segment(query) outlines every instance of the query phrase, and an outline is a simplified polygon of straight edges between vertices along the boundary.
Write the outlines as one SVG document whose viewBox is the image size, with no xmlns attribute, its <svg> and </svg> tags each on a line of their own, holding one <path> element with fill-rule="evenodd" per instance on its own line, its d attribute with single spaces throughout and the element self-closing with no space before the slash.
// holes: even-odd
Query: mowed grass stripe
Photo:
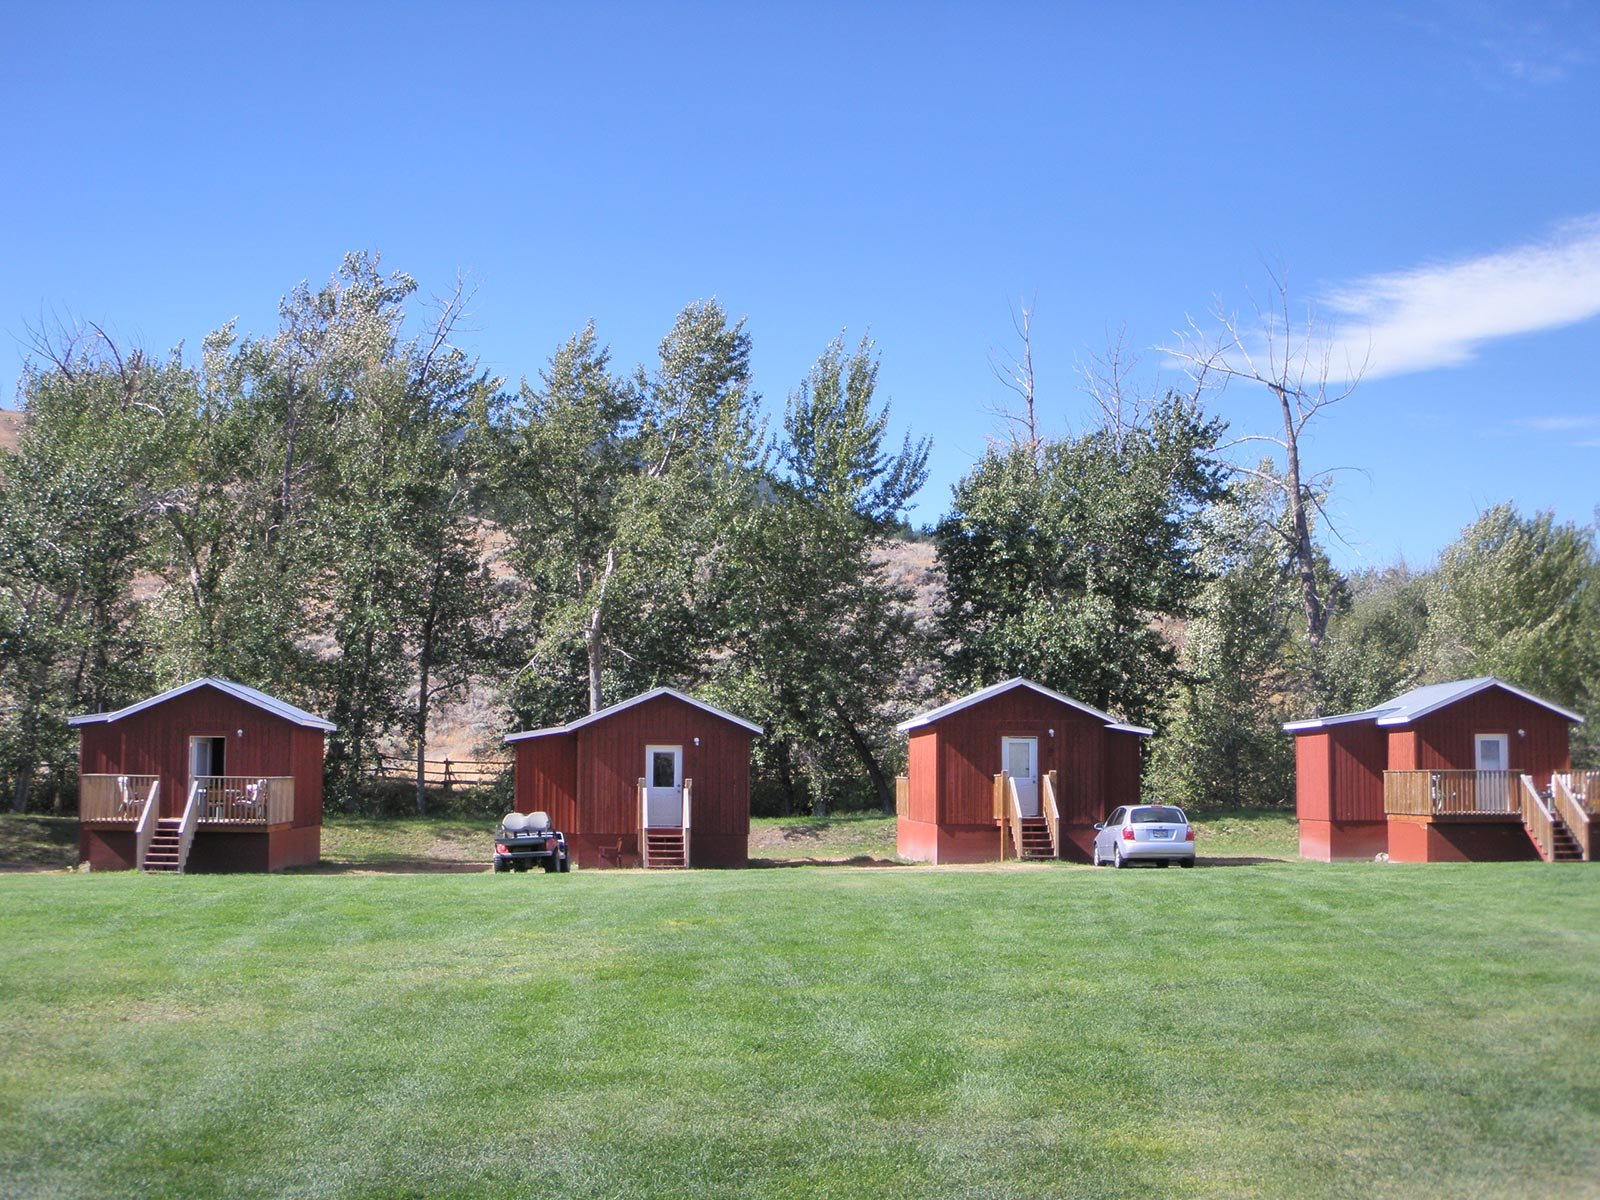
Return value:
<svg viewBox="0 0 1600 1200">
<path fill-rule="evenodd" d="M 1277 865 L 1175 871 L 826 869 L 641 874 L 232 877 L 20 876 L 1 879 L 0 1190 L 9 1195 L 583 1196 L 1590 1195 L 1600 1174 L 1600 871 L 1529 864 L 1412 867 Z"/>
</svg>

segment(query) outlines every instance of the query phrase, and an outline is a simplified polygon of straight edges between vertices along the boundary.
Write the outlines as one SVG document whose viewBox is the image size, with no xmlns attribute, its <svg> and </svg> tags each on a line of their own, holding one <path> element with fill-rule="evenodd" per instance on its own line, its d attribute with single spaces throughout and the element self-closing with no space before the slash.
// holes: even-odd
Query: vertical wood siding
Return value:
<svg viewBox="0 0 1600 1200">
<path fill-rule="evenodd" d="M 646 746 L 682 746 L 684 779 L 692 780 L 692 838 L 704 838 L 707 855 L 719 865 L 743 865 L 749 832 L 751 734 L 743 728 L 670 696 L 660 696 L 567 734 L 553 734 L 516 743 L 515 795 L 518 811 L 547 811 L 558 829 L 605 843 L 620 837 L 628 848 L 638 829 L 638 780 L 644 776 Z"/>
<path fill-rule="evenodd" d="M 161 776 L 161 807 L 163 817 L 180 817 L 189 789 L 188 739 L 197 736 L 226 737 L 225 773 L 240 776 L 294 776 L 296 780 L 296 824 L 302 824 L 301 789 L 315 799 L 315 823 L 320 824 L 322 763 L 320 731 L 311 731 L 208 686 L 194 690 L 119 721 L 82 726 L 80 730 L 80 770 L 87 774 L 152 774 Z M 310 743 L 303 740 L 297 756 L 295 733 L 314 733 L 318 749 L 313 770 Z M 308 806 L 304 823 L 313 823 Z"/>
<path fill-rule="evenodd" d="M 1336 821 L 1381 821 L 1386 820 L 1383 797 L 1383 775 L 1387 761 L 1388 741 L 1383 730 L 1373 722 L 1364 721 L 1330 727 L 1329 736 L 1331 793 L 1329 819 Z"/>
<path fill-rule="evenodd" d="M 1296 801 L 1297 817 L 1301 820 L 1325 821 L 1330 819 L 1332 800 L 1332 785 L 1330 735 L 1325 731 L 1295 734 L 1296 776 Z"/>
<path fill-rule="evenodd" d="M 938 733 L 932 729 L 923 729 L 910 733 L 908 745 L 908 819 L 931 823 L 938 821 Z"/>
<path fill-rule="evenodd" d="M 941 719 L 929 728 L 937 735 L 937 822 L 946 825 L 978 825 L 993 821 L 993 776 L 1001 771 L 1001 738 L 1006 737 L 1035 737 L 1039 743 L 1039 772 L 1058 771 L 1057 796 L 1064 824 L 1091 823 L 1104 817 L 1108 776 L 1107 738 L 1114 735 L 1097 719 L 1026 688 L 1018 687 Z M 1108 774 L 1126 788 L 1129 768 L 1126 758 Z"/>
<path fill-rule="evenodd" d="M 1417 746 L 1415 769 L 1438 770 L 1472 770 L 1475 765 L 1475 734 L 1507 734 L 1510 771 L 1533 774 L 1540 787 L 1548 786 L 1550 772 L 1569 769 L 1569 722 L 1564 718 L 1501 688 L 1491 687 L 1412 722 Z"/>
<path fill-rule="evenodd" d="M 648 745 L 677 745 L 683 747 L 683 777 L 692 780 L 692 821 L 695 832 L 715 836 L 749 836 L 750 733 L 741 727 L 670 696 L 659 696 L 576 731 L 577 827 L 581 833 L 631 836 L 638 828 L 637 783 L 645 773 L 645 752 Z"/>
<path fill-rule="evenodd" d="M 1103 730 L 1106 748 L 1106 781 L 1101 800 L 1103 811 L 1093 814 L 1090 823 L 1103 820 L 1116 806 L 1140 802 L 1141 796 L 1142 761 L 1146 739 L 1142 736 L 1121 731 Z"/>
<path fill-rule="evenodd" d="M 578 833 L 575 755 L 576 734 L 552 734 L 515 743 L 515 805 L 517 810 L 525 813 L 543 811 L 550 814 L 553 827 L 564 832 Z"/>
</svg>

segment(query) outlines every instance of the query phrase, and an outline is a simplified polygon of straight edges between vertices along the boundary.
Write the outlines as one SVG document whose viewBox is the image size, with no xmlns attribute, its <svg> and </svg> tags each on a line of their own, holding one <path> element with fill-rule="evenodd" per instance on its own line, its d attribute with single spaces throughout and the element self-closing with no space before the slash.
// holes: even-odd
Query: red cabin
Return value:
<svg viewBox="0 0 1600 1200">
<path fill-rule="evenodd" d="M 246 685 L 205 677 L 113 712 L 79 716 L 69 722 L 80 730 L 80 857 L 95 869 L 269 871 L 320 861 L 324 740 L 333 724 Z"/>
<path fill-rule="evenodd" d="M 515 747 L 515 801 L 518 812 L 547 811 L 555 829 L 565 832 L 570 852 L 581 867 L 744 867 L 748 861 L 751 738 L 762 733 L 761 727 L 669 688 L 658 688 L 561 726 L 508 735 L 504 740 Z"/>
<path fill-rule="evenodd" d="M 1288 723 L 1283 728 L 1296 737 L 1296 790 L 1301 856 L 1325 861 L 1386 855 L 1397 861 L 1459 861 L 1562 857 L 1567 840 L 1588 837 L 1580 783 L 1570 777 L 1569 729 L 1584 718 L 1491 676 L 1420 687 L 1366 711 Z"/>
<path fill-rule="evenodd" d="M 908 774 L 898 781 L 898 850 L 904 858 L 938 863 L 994 861 L 1005 857 L 1089 859 L 1095 824 L 1117 806 L 1139 802 L 1142 745 L 1152 730 L 1124 723 L 1085 704 L 1020 677 L 986 688 L 914 718 L 897 727 L 909 735 Z"/>
</svg>

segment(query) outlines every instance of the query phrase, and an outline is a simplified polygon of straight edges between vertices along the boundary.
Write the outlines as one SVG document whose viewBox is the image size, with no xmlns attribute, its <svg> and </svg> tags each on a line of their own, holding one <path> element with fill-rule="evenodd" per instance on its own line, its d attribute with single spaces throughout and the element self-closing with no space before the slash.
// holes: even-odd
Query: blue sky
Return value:
<svg viewBox="0 0 1600 1200">
<path fill-rule="evenodd" d="M 1505 499 L 1587 523 L 1600 499 L 1600 29 L 1600 5 L 1402 0 L 1393 4 L 882 4 L 30 5 L 9 10 L 0 55 L 7 184 L 0 190 L 0 401 L 12 406 L 29 327 L 65 315 L 100 322 L 124 342 L 162 350 L 236 318 L 241 332 L 270 332 L 279 298 L 300 280 L 323 281 L 349 249 L 374 248 L 436 295 L 464 274 L 475 291 L 465 343 L 514 382 L 592 316 L 620 365 L 646 360 L 684 303 L 711 296 L 750 321 L 757 384 L 775 411 L 833 335 L 874 337 L 897 427 L 933 438 L 933 473 L 914 518 L 932 522 L 998 427 L 992 411 L 1007 401 L 990 356 L 1014 348 L 1010 308 L 1031 299 L 1041 412 L 1052 433 L 1084 428 L 1092 420 L 1078 370 L 1119 334 L 1143 389 L 1184 382 L 1163 348 L 1192 321 L 1209 335 L 1218 303 L 1250 326 L 1276 267 L 1333 343 L 1334 363 L 1369 359 L 1361 386 L 1310 431 L 1309 466 L 1337 467 L 1335 560 L 1348 567 L 1427 561 L 1484 507 Z M 1238 434 L 1272 429 L 1270 397 L 1237 386 L 1215 400 Z"/>
</svg>

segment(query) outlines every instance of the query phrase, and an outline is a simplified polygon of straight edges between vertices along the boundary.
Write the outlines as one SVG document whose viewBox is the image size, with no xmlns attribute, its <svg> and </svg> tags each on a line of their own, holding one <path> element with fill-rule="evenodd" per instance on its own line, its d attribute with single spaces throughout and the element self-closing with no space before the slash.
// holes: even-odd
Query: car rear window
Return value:
<svg viewBox="0 0 1600 1200">
<path fill-rule="evenodd" d="M 1132 823 L 1186 823 L 1185 815 L 1179 808 L 1165 806 L 1149 806 L 1133 808 L 1129 818 Z"/>
</svg>

